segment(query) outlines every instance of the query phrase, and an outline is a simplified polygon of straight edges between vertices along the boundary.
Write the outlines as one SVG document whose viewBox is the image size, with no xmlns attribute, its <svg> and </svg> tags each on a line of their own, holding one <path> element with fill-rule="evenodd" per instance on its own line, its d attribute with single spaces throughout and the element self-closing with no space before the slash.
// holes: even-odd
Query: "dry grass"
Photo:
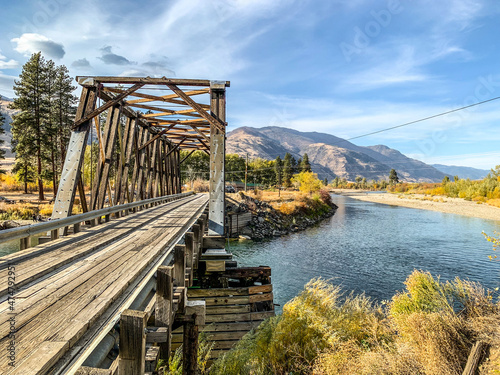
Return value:
<svg viewBox="0 0 500 375">
<path fill-rule="evenodd" d="M 284 306 L 283 315 L 265 322 L 256 332 L 246 336 L 233 351 L 217 362 L 211 374 L 318 374 L 332 375 L 336 374 L 449 375 L 461 374 L 473 343 L 480 339 L 492 344 L 489 360 L 482 366 L 481 374 L 495 374 L 500 368 L 500 305 L 493 302 L 493 296 L 477 284 L 460 280 L 444 283 L 424 272 L 416 271 L 406 281 L 406 290 L 397 294 L 386 308 L 374 303 L 364 296 L 343 295 L 340 288 L 320 279 L 310 281 L 302 293 Z"/>
</svg>

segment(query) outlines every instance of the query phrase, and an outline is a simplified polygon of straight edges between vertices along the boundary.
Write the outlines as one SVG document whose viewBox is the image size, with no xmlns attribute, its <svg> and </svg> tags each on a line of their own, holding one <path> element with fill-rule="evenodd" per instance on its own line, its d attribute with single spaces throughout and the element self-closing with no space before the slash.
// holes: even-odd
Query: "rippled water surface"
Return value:
<svg viewBox="0 0 500 375">
<path fill-rule="evenodd" d="M 403 282 L 414 269 L 426 270 L 447 280 L 457 276 L 480 282 L 488 288 L 500 287 L 500 263 L 488 260 L 488 255 L 492 254 L 492 246 L 483 238 L 482 231 L 492 234 L 494 230 L 500 230 L 500 221 L 485 220 L 444 213 L 364 202 L 341 196 L 333 196 L 334 201 L 339 207 L 335 215 L 317 227 L 266 242 L 231 242 L 230 248 L 240 266 L 252 266 L 267 265 L 272 267 L 272 278 L 276 303 L 282 305 L 299 293 L 310 279 L 319 276 L 332 279 L 348 291 L 363 292 L 379 301 L 390 299 L 396 291 L 404 289 Z"/>
</svg>

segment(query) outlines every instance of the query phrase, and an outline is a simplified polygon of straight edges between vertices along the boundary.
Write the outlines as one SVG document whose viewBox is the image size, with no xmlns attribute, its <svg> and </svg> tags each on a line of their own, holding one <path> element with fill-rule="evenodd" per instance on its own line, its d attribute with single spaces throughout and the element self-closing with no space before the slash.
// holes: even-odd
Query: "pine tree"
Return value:
<svg viewBox="0 0 500 375">
<path fill-rule="evenodd" d="M 38 181 L 39 200 L 44 200 L 43 181 L 43 169 L 42 165 L 44 148 L 47 144 L 47 133 L 45 127 L 46 121 L 49 111 L 49 102 L 46 94 L 47 90 L 47 64 L 40 52 L 32 55 L 30 59 L 23 67 L 19 81 L 15 81 L 14 90 L 16 97 L 10 107 L 21 112 L 14 116 L 12 124 L 12 133 L 15 140 L 15 145 L 16 159 L 15 170 L 22 172 L 25 185 L 25 193 L 27 193 L 27 185 L 29 177 L 29 167 L 34 156 L 36 163 L 36 177 Z"/>
<path fill-rule="evenodd" d="M 302 158 L 302 160 L 300 166 L 300 171 L 303 172 L 312 172 L 311 166 L 309 160 L 307 153 L 305 153 Z"/>
<path fill-rule="evenodd" d="M 4 125 L 5 123 L 5 118 L 1 112 L 0 113 L 0 136 L 4 135 L 5 133 Z M 1 147 L 0 150 L 0 160 L 3 159 L 5 159 L 5 149 L 4 151 Z M 0 139 L 0 147 L 3 145 L 5 141 L 2 139 Z M 0 174 L 2 171 L 1 166 L 1 162 L 0 165 Z"/>
<path fill-rule="evenodd" d="M 399 182 L 399 178 L 395 169 L 391 169 L 390 171 L 389 178 L 390 184 L 393 185 L 397 184 Z"/>
<path fill-rule="evenodd" d="M 283 163 L 283 181 L 284 185 L 288 187 L 291 186 L 291 179 L 294 173 L 293 167 L 292 160 L 295 161 L 294 160 L 291 154 L 287 152 L 285 155 Z"/>
<path fill-rule="evenodd" d="M 279 155 L 277 157 L 275 160 L 275 166 L 276 182 L 278 186 L 281 186 L 282 184 L 283 170 L 283 163 Z"/>
</svg>

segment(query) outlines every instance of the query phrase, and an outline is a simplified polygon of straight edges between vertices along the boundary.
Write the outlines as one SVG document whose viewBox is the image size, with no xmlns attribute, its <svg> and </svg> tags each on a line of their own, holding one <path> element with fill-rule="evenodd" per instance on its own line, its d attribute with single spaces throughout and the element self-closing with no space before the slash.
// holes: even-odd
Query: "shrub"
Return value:
<svg viewBox="0 0 500 375">
<path fill-rule="evenodd" d="M 320 197 L 323 202 L 324 203 L 330 206 L 333 204 L 331 196 L 328 190 L 324 189 L 321 189 L 319 192 Z"/>
<path fill-rule="evenodd" d="M 461 374 L 472 344 L 479 338 L 493 344 L 490 359 L 482 368 L 493 371 L 500 367 L 500 304 L 492 303 L 492 296 L 477 284 L 457 279 L 451 282 L 443 283 L 424 272 L 414 271 L 405 282 L 406 290 L 396 295 L 386 310 L 363 295 L 343 295 L 340 288 L 320 279 L 311 280 L 300 294 L 284 306 L 283 314 L 266 321 L 255 331 L 249 334 L 233 349 L 215 363 L 210 374 L 322 374 L 349 374 L 438 375 Z"/>
<path fill-rule="evenodd" d="M 193 187 L 193 191 L 198 192 L 208 192 L 209 190 L 209 180 L 197 179 L 195 180 L 194 180 L 192 185 Z"/>
</svg>

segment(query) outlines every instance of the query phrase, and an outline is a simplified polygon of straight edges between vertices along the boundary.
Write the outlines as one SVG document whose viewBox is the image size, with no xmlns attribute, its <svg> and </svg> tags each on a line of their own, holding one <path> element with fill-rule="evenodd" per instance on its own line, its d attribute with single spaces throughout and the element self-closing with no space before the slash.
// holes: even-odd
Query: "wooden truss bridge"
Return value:
<svg viewBox="0 0 500 375">
<path fill-rule="evenodd" d="M 269 267 L 238 268 L 225 248 L 224 158 L 225 154 L 225 90 L 229 82 L 156 78 L 98 77 L 77 77 L 82 91 L 52 216 L 50 221 L 0 232 L 0 242 L 20 240 L 20 251 L 0 258 L 0 374 L 155 374 L 159 359 L 167 360 L 172 352 L 183 343 L 183 374 L 196 374 L 197 366 L 198 331 L 203 329 L 213 342 L 212 359 L 230 349 L 244 334 L 274 313 Z M 206 151 L 210 156 L 210 194 L 181 193 L 180 154 L 181 149 Z M 86 193 L 82 179 L 82 168 L 91 126 L 96 126 L 99 140 L 98 158 L 90 194 Z M 80 203 L 83 213 L 72 216 L 73 206 Z"/>
</svg>

